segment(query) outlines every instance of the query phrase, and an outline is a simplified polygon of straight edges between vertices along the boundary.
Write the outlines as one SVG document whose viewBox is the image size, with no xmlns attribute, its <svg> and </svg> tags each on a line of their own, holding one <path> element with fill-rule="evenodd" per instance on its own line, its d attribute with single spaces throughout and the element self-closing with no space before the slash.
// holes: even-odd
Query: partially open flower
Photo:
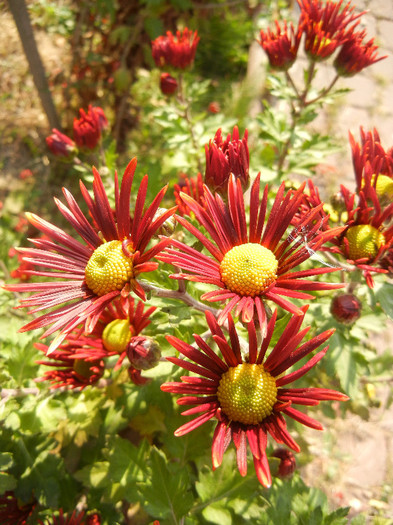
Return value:
<svg viewBox="0 0 393 525">
<path fill-rule="evenodd" d="M 186 27 L 183 32 L 177 31 L 175 36 L 172 32 L 167 31 L 166 36 L 160 36 L 153 41 L 152 42 L 152 55 L 157 67 L 161 67 L 170 66 L 179 69 L 184 69 L 191 65 L 195 58 L 196 50 L 199 40 L 197 31 L 193 32 Z"/>
<path fill-rule="evenodd" d="M 280 26 L 279 22 L 275 20 L 276 32 L 269 29 L 267 31 L 261 30 L 260 33 L 260 44 L 266 53 L 271 67 L 275 69 L 284 71 L 288 69 L 292 66 L 296 59 L 302 33 L 302 25 L 295 31 L 292 23 L 288 26 L 286 21 L 284 21 L 282 26 Z"/>
<path fill-rule="evenodd" d="M 82 109 L 79 110 L 80 114 L 80 119 L 74 119 L 73 130 L 75 142 L 80 147 L 90 149 L 94 149 L 98 144 L 101 138 L 101 131 L 108 126 L 108 122 L 102 108 L 98 107 L 94 107 L 90 105 L 87 113 Z"/>
<path fill-rule="evenodd" d="M 54 155 L 59 156 L 68 157 L 73 154 L 77 150 L 75 142 L 70 138 L 55 128 L 54 128 L 51 135 L 46 138 L 46 142 L 50 150 Z"/>
<path fill-rule="evenodd" d="M 205 146 L 206 161 L 205 184 L 214 192 L 220 192 L 223 196 L 227 194 L 228 181 L 231 174 L 241 181 L 242 187 L 245 192 L 249 185 L 249 153 L 247 139 L 248 141 L 248 130 L 245 131 L 243 139 L 240 139 L 238 127 L 234 126 L 232 137 L 229 133 L 223 141 L 221 127 L 216 133 L 214 139 L 209 141 L 209 144 Z"/>
<path fill-rule="evenodd" d="M 385 56 L 378 57 L 377 54 L 378 46 L 374 44 L 374 38 L 364 43 L 363 40 L 366 34 L 365 30 L 352 34 L 349 38 L 343 45 L 334 61 L 334 66 L 337 72 L 340 76 L 349 77 L 353 76 L 361 71 L 365 68 L 387 57 Z"/>
</svg>

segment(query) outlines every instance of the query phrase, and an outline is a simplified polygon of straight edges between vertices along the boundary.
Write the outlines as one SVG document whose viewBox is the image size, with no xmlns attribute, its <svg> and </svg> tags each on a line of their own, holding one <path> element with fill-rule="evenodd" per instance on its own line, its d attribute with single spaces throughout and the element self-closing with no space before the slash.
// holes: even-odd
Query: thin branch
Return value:
<svg viewBox="0 0 393 525">
<path fill-rule="evenodd" d="M 157 297 L 167 298 L 172 299 L 179 300 L 190 306 L 195 309 L 203 312 L 208 311 L 212 313 L 216 318 L 219 314 L 220 310 L 208 306 L 200 302 L 192 297 L 191 295 L 184 291 L 177 290 L 173 290 L 160 288 L 149 283 L 139 281 L 145 291 L 148 292 Z"/>
</svg>

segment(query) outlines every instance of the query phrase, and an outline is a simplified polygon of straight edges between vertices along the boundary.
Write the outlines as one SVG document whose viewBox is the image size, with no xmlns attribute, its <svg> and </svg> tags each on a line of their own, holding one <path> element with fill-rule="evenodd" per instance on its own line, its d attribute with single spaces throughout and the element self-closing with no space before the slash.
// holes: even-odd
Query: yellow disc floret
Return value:
<svg viewBox="0 0 393 525">
<path fill-rule="evenodd" d="M 132 259 L 124 254 L 121 241 L 111 241 L 103 244 L 96 249 L 91 256 L 86 266 L 85 273 L 86 284 L 92 292 L 99 296 L 104 295 L 112 291 L 121 290 L 126 283 L 133 277 L 133 270 Z"/>
<path fill-rule="evenodd" d="M 393 180 L 390 176 L 380 174 L 377 178 L 375 188 L 377 195 L 380 199 L 385 199 L 389 201 L 393 201 Z M 373 175 L 371 179 L 371 183 L 374 184 L 374 182 L 376 175 Z"/>
<path fill-rule="evenodd" d="M 349 245 L 349 255 L 350 259 L 355 260 L 363 258 L 371 259 L 375 258 L 381 246 L 385 244 L 385 236 L 377 229 L 370 225 L 358 225 L 351 227 L 347 230 L 346 235 Z"/>
<path fill-rule="evenodd" d="M 262 245 L 255 243 L 246 243 L 233 248 L 226 253 L 221 263 L 220 268 L 221 279 L 228 289 L 241 295 L 254 297 L 261 294 L 276 280 L 277 276 L 278 261 L 272 251 Z"/>
<path fill-rule="evenodd" d="M 130 325 L 128 319 L 115 319 L 106 326 L 103 332 L 102 337 L 103 344 L 106 350 L 120 353 L 126 350 L 128 344 L 132 336 Z"/>
<path fill-rule="evenodd" d="M 222 375 L 217 391 L 217 395 L 222 411 L 230 420 L 239 422 L 248 425 L 256 425 L 271 414 L 277 399 L 277 389 L 275 379 L 266 371 L 262 365 L 244 363 L 231 368 Z"/>
</svg>

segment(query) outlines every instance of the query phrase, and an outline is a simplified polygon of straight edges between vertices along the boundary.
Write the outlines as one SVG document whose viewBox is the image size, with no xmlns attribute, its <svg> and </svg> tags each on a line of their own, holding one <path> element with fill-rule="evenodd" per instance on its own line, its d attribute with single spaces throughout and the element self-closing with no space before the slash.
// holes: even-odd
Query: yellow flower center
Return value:
<svg viewBox="0 0 393 525">
<path fill-rule="evenodd" d="M 277 389 L 275 380 L 268 372 L 264 370 L 263 365 L 244 363 L 231 368 L 222 375 L 217 391 L 217 395 L 221 408 L 224 413 L 230 420 L 239 422 L 248 425 L 256 425 L 271 414 L 277 398 Z"/>
<path fill-rule="evenodd" d="M 247 243 L 233 248 L 226 253 L 221 263 L 220 268 L 221 278 L 228 289 L 241 295 L 254 297 L 263 293 L 277 278 L 276 274 L 278 266 L 278 262 L 273 252 L 257 243 Z"/>
<path fill-rule="evenodd" d="M 125 283 L 129 282 L 133 275 L 133 270 L 132 259 L 124 254 L 121 241 L 111 241 L 103 244 L 96 249 L 91 256 L 87 264 L 85 271 L 85 275 L 86 283 L 90 290 L 98 296 L 102 296 L 112 291 L 121 290 Z"/>
<path fill-rule="evenodd" d="M 128 319 L 115 319 L 106 326 L 103 332 L 102 337 L 103 344 L 106 350 L 120 353 L 126 350 L 128 344 L 132 336 L 132 333 Z"/>
<path fill-rule="evenodd" d="M 84 361 L 83 359 L 76 359 L 73 364 L 73 368 L 76 373 L 85 378 L 88 379 L 92 376 L 94 372 L 90 369 L 94 364 L 91 362 Z"/>
<path fill-rule="evenodd" d="M 346 237 L 349 243 L 349 255 L 350 259 L 355 260 L 363 258 L 373 259 L 377 254 L 380 248 L 385 242 L 385 236 L 377 229 L 370 225 L 357 225 L 349 228 L 346 234 Z"/>
<path fill-rule="evenodd" d="M 380 199 L 385 198 L 392 202 L 393 199 L 393 179 L 388 176 L 384 175 L 378 175 L 375 187 L 377 195 Z M 374 174 L 371 179 L 371 183 L 374 184 L 375 176 Z"/>
</svg>

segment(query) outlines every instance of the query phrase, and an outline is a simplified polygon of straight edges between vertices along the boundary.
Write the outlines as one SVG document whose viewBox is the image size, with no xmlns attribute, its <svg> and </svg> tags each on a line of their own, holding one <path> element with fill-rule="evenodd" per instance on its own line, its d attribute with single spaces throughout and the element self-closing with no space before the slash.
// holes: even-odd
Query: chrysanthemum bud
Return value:
<svg viewBox="0 0 393 525">
<path fill-rule="evenodd" d="M 167 95 L 171 95 L 175 93 L 176 92 L 178 88 L 178 84 L 177 80 L 168 73 L 165 72 L 161 74 L 160 81 L 160 88 L 163 94 Z"/>
<path fill-rule="evenodd" d="M 332 301 L 330 310 L 335 319 L 341 323 L 346 324 L 352 324 L 361 316 L 362 305 L 359 299 L 354 295 L 350 293 L 345 294 L 340 294 L 335 296 Z"/>
<path fill-rule="evenodd" d="M 294 454 L 290 450 L 282 448 L 278 448 L 273 451 L 272 456 L 280 459 L 280 463 L 278 467 L 277 476 L 283 479 L 291 477 L 296 469 L 296 460 Z"/>
<path fill-rule="evenodd" d="M 342 194 L 340 190 L 330 197 L 330 203 L 334 209 L 338 212 L 342 212 L 346 210 L 345 202 L 343 194 Z"/>
<path fill-rule="evenodd" d="M 174 233 L 176 226 L 176 221 L 173 216 L 172 216 L 167 219 L 157 231 L 156 235 L 163 235 L 168 237 Z M 155 214 L 153 220 L 155 220 L 162 216 L 168 210 L 165 208 L 158 208 L 158 209 Z"/>
<path fill-rule="evenodd" d="M 153 338 L 144 336 L 132 337 L 128 347 L 127 354 L 130 362 L 133 367 L 138 370 L 147 370 L 155 367 L 158 363 L 161 356 L 160 347 Z"/>
</svg>

